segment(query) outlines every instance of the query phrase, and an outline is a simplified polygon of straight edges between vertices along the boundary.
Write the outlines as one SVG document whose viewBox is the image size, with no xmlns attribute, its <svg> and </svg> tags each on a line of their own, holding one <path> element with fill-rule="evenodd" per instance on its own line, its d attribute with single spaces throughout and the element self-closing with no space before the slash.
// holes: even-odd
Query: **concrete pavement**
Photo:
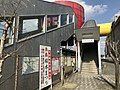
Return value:
<svg viewBox="0 0 120 90">
<path fill-rule="evenodd" d="M 76 73 L 70 76 L 70 77 L 65 80 L 65 83 L 62 87 L 60 83 L 52 87 L 54 88 L 51 90 L 114 90 L 108 83 L 103 80 L 105 79 L 101 79 L 98 75 L 93 74 L 95 75 L 91 74 L 85 74 L 87 75 L 83 74 L 85 75 L 78 73 Z"/>
</svg>

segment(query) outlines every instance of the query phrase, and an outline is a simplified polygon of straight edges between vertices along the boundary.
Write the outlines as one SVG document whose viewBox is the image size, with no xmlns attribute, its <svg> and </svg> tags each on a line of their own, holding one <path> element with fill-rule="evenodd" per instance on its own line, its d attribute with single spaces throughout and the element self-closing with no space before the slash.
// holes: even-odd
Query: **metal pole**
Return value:
<svg viewBox="0 0 120 90">
<path fill-rule="evenodd" d="M 100 46 L 100 41 L 98 41 L 98 54 L 99 66 L 99 75 L 103 74 L 102 73 L 102 72 L 101 69 L 102 71 L 101 66 L 101 59 Z"/>
<path fill-rule="evenodd" d="M 82 71 L 81 70 L 81 65 L 82 61 L 81 61 L 80 48 L 80 42 L 78 40 L 77 44 L 78 48 L 78 72 Z"/>
<path fill-rule="evenodd" d="M 78 46 L 76 44 L 76 70 L 78 70 Z"/>
<path fill-rule="evenodd" d="M 61 62 L 61 85 L 65 84 L 64 83 L 64 63 L 63 65 L 64 61 L 63 63 L 62 51 L 62 48 L 60 48 L 60 52 Z"/>
</svg>

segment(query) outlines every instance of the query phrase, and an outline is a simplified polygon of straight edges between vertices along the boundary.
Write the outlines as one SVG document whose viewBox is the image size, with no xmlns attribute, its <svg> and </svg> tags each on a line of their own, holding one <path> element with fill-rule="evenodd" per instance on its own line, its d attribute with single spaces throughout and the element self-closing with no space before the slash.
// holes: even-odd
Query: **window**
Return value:
<svg viewBox="0 0 120 90">
<path fill-rule="evenodd" d="M 48 15 L 47 18 L 47 30 L 48 30 L 58 27 L 58 17 L 60 16 L 56 15 Z"/>
<path fill-rule="evenodd" d="M 37 72 L 39 71 L 38 66 L 39 68 L 39 57 L 23 57 L 23 61 L 22 70 L 22 74 L 28 74 L 32 73 Z"/>
<path fill-rule="evenodd" d="M 3 33 L 4 27 L 5 22 L 0 22 L 0 37 L 1 37 Z"/>
<path fill-rule="evenodd" d="M 20 29 L 19 34 L 19 39 L 33 35 L 39 33 L 43 32 L 44 28 L 43 26 L 44 20 L 44 16 L 22 16 L 20 17 L 19 26 Z"/>
<path fill-rule="evenodd" d="M 23 28 L 22 33 L 25 33 L 33 31 L 38 30 L 38 19 L 26 19 L 28 20 L 23 20 Z"/>
<path fill-rule="evenodd" d="M 64 25 L 68 24 L 67 23 L 67 14 L 62 14 L 61 17 L 61 26 Z"/>
<path fill-rule="evenodd" d="M 0 39 L 2 37 L 3 33 L 4 29 L 5 31 L 4 33 L 6 33 L 5 45 L 6 44 L 12 43 L 12 35 L 13 37 L 12 32 L 12 28 L 13 24 L 11 22 L 11 24 L 6 31 L 5 28 L 7 27 L 4 27 L 8 24 L 4 21 L 0 21 Z M 9 20 L 8 16 L 7 18 L 4 19 Z M 1 42 L 1 41 L 0 40 L 0 42 Z"/>
<path fill-rule="evenodd" d="M 73 15 L 69 15 L 69 23 L 73 22 Z"/>
<path fill-rule="evenodd" d="M 36 17 L 38 16 L 34 17 L 36 16 L 30 17 L 31 16 L 27 16 L 20 19 L 22 19 L 22 34 L 35 31 L 37 30 L 42 31 L 43 29 L 43 25 L 44 17 L 42 16 Z"/>
</svg>

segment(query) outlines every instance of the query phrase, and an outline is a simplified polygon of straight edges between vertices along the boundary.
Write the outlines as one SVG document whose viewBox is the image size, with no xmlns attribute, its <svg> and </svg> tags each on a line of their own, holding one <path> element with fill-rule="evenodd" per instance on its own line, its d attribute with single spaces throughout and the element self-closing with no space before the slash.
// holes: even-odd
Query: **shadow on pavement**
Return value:
<svg viewBox="0 0 120 90">
<path fill-rule="evenodd" d="M 102 76 L 97 76 L 99 77 L 94 77 L 94 78 L 103 82 L 105 82 L 110 85 L 114 90 L 115 88 L 115 86 L 113 82 L 109 82 L 107 79 Z"/>
</svg>

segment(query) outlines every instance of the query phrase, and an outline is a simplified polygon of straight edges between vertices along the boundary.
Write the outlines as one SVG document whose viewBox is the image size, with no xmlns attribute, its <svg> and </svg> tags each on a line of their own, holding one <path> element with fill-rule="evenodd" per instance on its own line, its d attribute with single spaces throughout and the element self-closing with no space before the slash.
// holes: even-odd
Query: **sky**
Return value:
<svg viewBox="0 0 120 90">
<path fill-rule="evenodd" d="M 92 19 L 96 20 L 96 21 L 98 24 L 103 23 L 108 23 L 113 21 L 114 20 L 114 16 L 117 15 L 119 15 L 120 13 L 120 0 L 66 0 L 68 1 L 72 1 L 80 3 L 84 8 L 85 10 L 85 19 L 88 20 Z M 56 0 L 44 0 L 47 1 L 49 1 L 52 2 Z"/>
</svg>

